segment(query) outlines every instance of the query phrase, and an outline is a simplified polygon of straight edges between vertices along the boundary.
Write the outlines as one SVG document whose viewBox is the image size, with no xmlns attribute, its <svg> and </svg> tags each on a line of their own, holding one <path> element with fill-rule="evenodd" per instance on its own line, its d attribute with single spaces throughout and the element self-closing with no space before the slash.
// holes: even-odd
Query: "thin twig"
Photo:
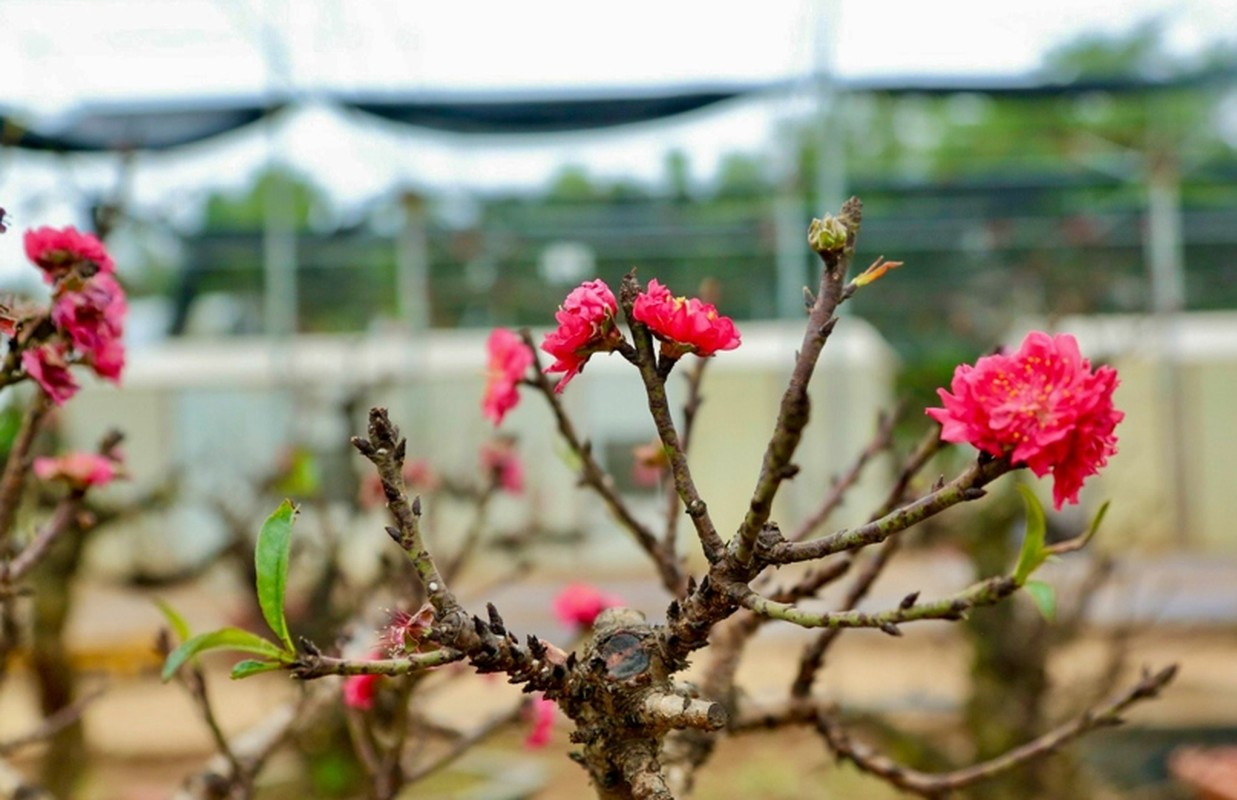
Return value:
<svg viewBox="0 0 1237 800">
<path fill-rule="evenodd" d="M 1092 730 L 1122 724 L 1122 712 L 1138 702 L 1156 697 L 1175 676 L 1178 666 L 1172 665 L 1153 674 L 1145 670 L 1140 681 L 1112 699 L 1041 736 L 996 758 L 966 768 L 944 773 L 928 773 L 915 770 L 901 764 L 865 745 L 853 742 L 833 714 L 823 713 L 817 717 L 817 729 L 840 759 L 851 761 L 860 769 L 880 778 L 901 789 L 930 798 L 938 798 L 958 789 L 978 783 L 1055 751 L 1068 742 Z"/>
<path fill-rule="evenodd" d="M 0 757 L 6 756 L 30 745 L 41 743 L 51 738 L 80 719 L 88 706 L 106 692 L 107 687 L 100 687 L 77 699 L 72 703 L 57 710 L 42 720 L 37 727 L 15 738 L 0 743 Z"/>
<path fill-rule="evenodd" d="M 828 493 L 817 510 L 807 517 L 794 532 L 788 537 L 788 541 L 796 542 L 806 540 L 815 533 L 841 504 L 849 491 L 858 480 L 866 466 L 875 458 L 891 447 L 893 440 L 893 431 L 900 414 L 899 410 L 891 414 L 882 413 L 878 421 L 877 430 L 872 439 L 847 470 L 833 482 Z"/>
<path fill-rule="evenodd" d="M 845 244 L 841 248 L 818 251 L 823 263 L 819 291 L 812 308 L 791 376 L 781 402 L 775 429 L 769 441 L 748 510 L 736 536 L 738 544 L 733 556 L 740 565 L 751 562 L 758 537 L 768 521 L 774 499 L 782 482 L 796 473 L 791 462 L 808 421 L 810 407 L 809 384 L 823 348 L 837 322 L 836 309 L 841 302 L 846 274 L 854 252 L 855 241 L 861 221 L 861 204 L 857 198 L 852 198 L 843 205 L 838 221 L 846 228 Z"/>
<path fill-rule="evenodd" d="M 33 442 L 51 405 L 51 400 L 45 391 L 39 389 L 31 400 L 12 445 L 0 479 L 0 555 L 7 552 L 8 544 L 30 467 L 30 453 Z"/>
<path fill-rule="evenodd" d="M 639 546 L 648 554 L 658 570 L 663 584 L 672 594 L 680 594 L 685 586 L 685 578 L 672 552 L 667 552 L 648 526 L 638 520 L 614 488 L 612 479 L 594 458 L 591 447 L 581 439 L 552 384 L 545 374 L 531 334 L 528 330 L 522 330 L 523 341 L 533 353 L 534 378 L 529 382 L 545 398 L 554 416 L 559 433 L 580 463 L 579 476 L 581 483 L 596 492 L 614 517 L 633 537 Z"/>
<path fill-rule="evenodd" d="M 702 401 L 700 390 L 705 369 L 710 362 L 709 358 L 697 358 L 693 367 L 685 376 L 687 387 L 687 398 L 683 407 L 683 428 L 681 436 L 681 445 L 685 454 L 689 452 L 696 420 Z M 671 490 L 667 492 L 666 526 L 663 541 L 663 549 L 671 553 L 676 552 L 678 527 L 680 518 L 681 498 L 673 486 L 673 474 L 669 479 Z"/>
<path fill-rule="evenodd" d="M 649 411 L 669 460 L 676 490 L 696 530 L 704 555 L 711 565 L 721 559 L 725 546 L 708 512 L 707 506 L 696 486 L 687 460 L 686 453 L 675 425 L 665 389 L 666 376 L 675 359 L 663 357 L 660 362 L 654 350 L 653 338 L 647 325 L 635 318 L 634 307 L 640 288 L 633 270 L 624 276 L 620 293 L 620 303 L 632 334 L 634 347 L 620 350 L 621 354 L 638 369 L 644 384 Z M 676 592 L 676 596 L 683 596 L 684 592 Z"/>
<path fill-rule="evenodd" d="M 767 548 L 763 555 L 769 563 L 784 564 L 817 559 L 831 554 L 860 548 L 881 542 L 893 535 L 962 502 L 978 499 L 985 494 L 982 487 L 1013 469 L 1007 457 L 979 461 L 952 481 L 923 497 L 905 506 L 892 511 L 878 519 L 853 529 L 845 529 L 821 538 L 805 542 L 779 542 Z"/>
<path fill-rule="evenodd" d="M 526 703 L 520 703 L 513 708 L 488 720 L 475 730 L 455 741 L 447 752 L 440 755 L 432 761 L 405 772 L 405 784 L 411 784 L 421 780 L 448 766 L 474 747 L 506 726 L 518 721 Z"/>
</svg>

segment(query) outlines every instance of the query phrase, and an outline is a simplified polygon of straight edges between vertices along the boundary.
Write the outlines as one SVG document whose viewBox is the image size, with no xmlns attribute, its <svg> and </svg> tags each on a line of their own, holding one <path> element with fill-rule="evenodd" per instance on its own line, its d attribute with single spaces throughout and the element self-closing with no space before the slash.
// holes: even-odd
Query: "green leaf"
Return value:
<svg viewBox="0 0 1237 800">
<path fill-rule="evenodd" d="M 258 535 L 255 553 L 257 599 L 264 617 L 271 630 L 285 645 L 288 651 L 295 651 L 287 626 L 284 609 L 293 520 L 296 510 L 290 501 L 284 500 L 272 515 L 265 521 Z"/>
<path fill-rule="evenodd" d="M 244 678 L 256 674 L 281 669 L 283 665 L 279 662 L 251 659 L 244 659 L 234 665 L 230 674 L 231 679 L 235 680 Z"/>
<path fill-rule="evenodd" d="M 164 601 L 160 599 L 155 599 L 154 601 L 157 607 L 163 615 L 177 638 L 177 641 L 183 643 L 191 637 L 189 626 L 183 617 Z"/>
<path fill-rule="evenodd" d="M 226 628 L 194 636 L 184 642 L 168 655 L 163 668 L 161 677 L 165 682 L 171 679 L 180 667 L 202 652 L 218 649 L 228 649 L 251 653 L 273 659 L 282 663 L 288 663 L 295 659 L 295 653 L 282 650 L 271 642 L 248 631 L 236 628 Z"/>
<path fill-rule="evenodd" d="M 1016 583 L 1021 586 L 1025 584 L 1028 578 L 1037 568 L 1043 564 L 1049 554 L 1045 547 L 1046 523 L 1043 508 L 1035 494 L 1027 486 L 1019 484 L 1017 488 L 1023 498 L 1027 511 L 1026 531 L 1013 576 Z"/>
<path fill-rule="evenodd" d="M 1055 618 L 1056 602 L 1054 586 L 1039 580 L 1030 580 L 1025 583 L 1024 587 L 1045 619 L 1051 622 Z"/>
</svg>

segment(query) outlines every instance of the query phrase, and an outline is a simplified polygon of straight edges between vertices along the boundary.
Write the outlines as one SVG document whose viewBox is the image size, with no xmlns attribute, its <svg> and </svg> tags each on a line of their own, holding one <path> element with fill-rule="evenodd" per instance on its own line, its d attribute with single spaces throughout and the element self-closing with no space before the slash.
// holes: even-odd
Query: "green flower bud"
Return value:
<svg viewBox="0 0 1237 800">
<path fill-rule="evenodd" d="M 837 218 L 828 214 L 822 219 L 813 219 L 810 224 L 808 234 L 808 241 L 811 248 L 816 252 L 821 253 L 840 250 L 845 246 L 847 240 L 848 232 L 846 225 Z"/>
</svg>

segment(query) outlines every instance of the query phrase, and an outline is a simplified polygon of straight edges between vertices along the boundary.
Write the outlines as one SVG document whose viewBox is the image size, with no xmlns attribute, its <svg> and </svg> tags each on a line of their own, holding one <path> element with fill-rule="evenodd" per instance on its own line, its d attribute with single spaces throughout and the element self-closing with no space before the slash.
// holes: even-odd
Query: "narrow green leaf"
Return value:
<svg viewBox="0 0 1237 800">
<path fill-rule="evenodd" d="M 164 601 L 160 599 L 155 599 L 154 602 L 168 623 L 175 635 L 178 643 L 182 643 L 191 637 L 189 626 L 183 617 Z"/>
<path fill-rule="evenodd" d="M 1026 532 L 1015 569 L 1014 578 L 1017 584 L 1024 585 L 1027 579 L 1046 559 L 1048 554 L 1045 548 L 1046 524 L 1043 508 L 1035 494 L 1027 487 L 1021 484 L 1016 487 L 1021 494 L 1027 509 Z"/>
<path fill-rule="evenodd" d="M 185 641 L 167 656 L 162 673 L 162 681 L 169 681 L 181 666 L 200 653 L 216 649 L 228 649 L 251 653 L 286 663 L 295 659 L 295 653 L 283 650 L 269 641 L 245 630 L 234 628 L 226 628 L 215 631 L 197 635 Z"/>
<path fill-rule="evenodd" d="M 230 674 L 231 679 L 235 680 L 244 678 L 259 673 L 277 670 L 281 669 L 283 665 L 279 662 L 250 659 L 244 659 L 234 665 Z"/>
<path fill-rule="evenodd" d="M 1051 622 L 1055 619 L 1056 602 L 1054 586 L 1039 580 L 1030 580 L 1025 583 L 1024 587 L 1045 619 Z"/>
<path fill-rule="evenodd" d="M 1100 507 L 1093 519 L 1084 540 L 1084 544 L 1088 543 L 1096 534 L 1109 508 L 1111 501 L 1105 501 Z"/>
<path fill-rule="evenodd" d="M 290 501 L 284 500 L 276 510 L 264 523 L 259 533 L 255 550 L 256 580 L 256 589 L 258 601 L 265 620 L 272 631 L 285 645 L 287 650 L 295 651 L 287 626 L 284 609 L 293 520 L 296 510 Z"/>
</svg>

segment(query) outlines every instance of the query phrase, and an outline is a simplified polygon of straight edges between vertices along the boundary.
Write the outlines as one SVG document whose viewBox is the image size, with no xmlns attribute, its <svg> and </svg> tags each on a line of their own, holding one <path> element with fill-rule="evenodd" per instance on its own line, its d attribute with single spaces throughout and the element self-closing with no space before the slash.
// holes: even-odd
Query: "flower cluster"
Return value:
<svg viewBox="0 0 1237 800">
<path fill-rule="evenodd" d="M 565 372 L 555 387 L 555 391 L 562 392 L 568 382 L 578 374 L 593 353 L 613 350 L 623 339 L 614 322 L 618 307 L 614 294 L 604 282 L 598 279 L 583 283 L 569 294 L 556 313 L 557 329 L 546 335 L 540 348 L 555 358 L 555 362 L 545 369 L 546 373 Z"/>
<path fill-rule="evenodd" d="M 517 405 L 519 400 L 518 384 L 533 361 L 533 354 L 516 333 L 504 328 L 497 328 L 491 333 L 487 342 L 488 358 L 486 387 L 482 403 L 483 413 L 497 426 L 501 423 L 506 413 Z"/>
<path fill-rule="evenodd" d="M 56 404 L 63 404 L 81 388 L 68 367 L 77 363 L 88 364 L 100 377 L 118 383 L 126 360 L 122 337 L 127 304 L 124 292 L 115 277 L 114 263 L 98 238 L 72 228 L 56 229 L 46 227 L 28 231 L 23 238 L 27 257 L 43 272 L 44 281 L 54 287 L 50 319 L 57 334 L 46 341 L 28 342 L 21 355 L 21 363 L 27 374 L 38 383 Z M 16 324 L 10 334 L 18 333 Z"/>
<path fill-rule="evenodd" d="M 651 279 L 646 290 L 637 296 L 633 310 L 634 318 L 648 326 L 653 335 L 663 342 L 662 353 L 674 357 L 680 357 L 687 352 L 702 357 L 708 357 L 719 351 L 735 349 L 741 344 L 739 332 L 730 318 L 719 315 L 715 306 L 695 298 L 676 297 L 655 279 Z"/>
<path fill-rule="evenodd" d="M 1052 473 L 1054 506 L 1059 510 L 1065 502 L 1076 503 L 1079 490 L 1088 476 L 1096 474 L 1116 451 L 1115 427 L 1125 415 L 1113 407 L 1112 394 L 1119 380 L 1114 369 L 1102 366 L 1093 371 L 1089 361 L 1082 357 L 1075 337 L 1067 334 L 1051 335 L 1039 331 L 1029 333 L 1016 353 L 989 355 L 978 360 L 974 366 L 960 365 L 955 371 L 949 391 L 937 390 L 944 408 L 929 408 L 925 412 L 942 424 L 941 439 L 951 442 L 966 442 L 994 456 L 1008 456 L 1015 464 L 1024 464 L 1039 477 Z"/>
</svg>

